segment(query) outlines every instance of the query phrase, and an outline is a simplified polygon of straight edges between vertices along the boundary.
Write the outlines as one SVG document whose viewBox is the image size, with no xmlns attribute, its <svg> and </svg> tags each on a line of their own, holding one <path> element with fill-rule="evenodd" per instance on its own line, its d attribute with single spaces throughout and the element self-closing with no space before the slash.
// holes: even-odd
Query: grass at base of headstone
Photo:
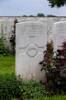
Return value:
<svg viewBox="0 0 66 100">
<path fill-rule="evenodd" d="M 3 75 L 15 73 L 15 57 L 13 56 L 8 56 L 6 57 L 0 57 L 0 76 Z M 31 99 L 29 100 L 66 100 L 66 96 L 61 96 L 63 95 L 59 96 L 46 97 L 35 99 L 37 98 Z M 19 100 L 15 98 L 14 98 L 11 100 Z M 28 99 L 29 98 L 25 99 L 28 100 Z"/>
<path fill-rule="evenodd" d="M 13 56 L 7 56 L 3 57 L 0 57 L 0 75 L 4 75 L 3 76 L 7 74 L 10 74 L 15 73 L 15 57 Z"/>
<path fill-rule="evenodd" d="M 54 96 L 50 97 L 52 96 L 48 97 L 46 97 L 35 99 L 37 98 L 31 99 L 29 100 L 66 100 L 66 96 L 64 95 L 56 95 L 58 96 Z"/>
<path fill-rule="evenodd" d="M 56 95 L 58 96 L 54 96 L 50 97 L 52 96 L 48 97 L 38 98 L 30 99 L 28 100 L 62 100 L 66 100 L 66 96 L 64 95 Z M 19 100 L 17 99 L 13 98 L 15 99 L 11 99 L 14 100 Z M 27 100 L 29 99 L 25 99 L 26 100 Z"/>
<path fill-rule="evenodd" d="M 15 98 L 14 98 L 11 100 L 19 100 Z"/>
</svg>

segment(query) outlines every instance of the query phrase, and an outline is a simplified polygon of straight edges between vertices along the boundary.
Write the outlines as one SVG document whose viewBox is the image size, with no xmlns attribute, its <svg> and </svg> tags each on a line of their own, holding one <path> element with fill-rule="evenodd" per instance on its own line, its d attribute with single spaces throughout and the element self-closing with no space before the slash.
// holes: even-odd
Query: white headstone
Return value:
<svg viewBox="0 0 66 100">
<path fill-rule="evenodd" d="M 53 38 L 54 46 L 55 52 L 56 50 L 62 48 L 59 46 L 62 46 L 62 44 L 65 40 L 66 42 L 66 21 L 59 21 L 61 22 L 57 22 L 54 24 L 53 31 Z"/>
<path fill-rule="evenodd" d="M 21 75 L 24 80 L 35 79 L 33 80 L 41 81 L 41 80 L 45 81 L 44 76 L 45 78 L 45 73 L 43 70 L 41 73 L 41 66 L 39 64 L 40 60 L 41 62 L 43 58 L 43 51 L 45 50 L 47 41 L 47 25 L 40 22 L 27 22 L 29 21 L 25 22 L 19 23 L 16 25 L 16 73 L 17 75 Z"/>
</svg>

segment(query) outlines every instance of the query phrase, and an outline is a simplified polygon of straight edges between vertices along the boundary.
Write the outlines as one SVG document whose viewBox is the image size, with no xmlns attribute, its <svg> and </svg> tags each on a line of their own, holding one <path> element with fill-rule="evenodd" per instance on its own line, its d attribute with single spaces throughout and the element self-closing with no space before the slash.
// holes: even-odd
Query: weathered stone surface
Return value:
<svg viewBox="0 0 66 100">
<path fill-rule="evenodd" d="M 36 22 L 32 21 L 34 22 L 26 22 L 18 23 L 16 26 L 16 74 L 19 75 L 19 74 L 24 78 L 22 79 L 29 80 L 27 79 L 32 79 L 40 81 L 42 80 L 44 81 L 45 74 L 44 70 L 43 72 L 39 71 L 41 70 L 40 64 L 39 66 L 39 62 L 43 59 L 43 51 L 45 50 L 47 41 L 47 25 L 46 23 L 44 24 L 40 22 Z"/>
<path fill-rule="evenodd" d="M 6 39 L 4 41 L 5 47 L 11 50 L 10 37 L 12 34 L 13 22 L 11 21 L 0 20 L 0 38 L 2 36 Z"/>
<path fill-rule="evenodd" d="M 65 40 L 66 42 L 66 21 L 59 21 L 61 22 L 56 22 L 53 27 L 53 36 L 54 48 L 56 51 L 59 47 L 59 49 L 62 47 L 60 47 Z"/>
<path fill-rule="evenodd" d="M 35 22 L 39 21 L 40 22 L 47 23 L 47 31 L 48 37 L 47 37 L 49 41 L 54 38 L 51 36 L 53 36 L 52 29 L 54 23 L 60 21 L 66 21 L 66 17 L 25 17 L 15 16 L 17 17 L 13 16 L 9 16 L 5 17 L 6 16 L 0 16 L 0 37 L 2 33 L 6 35 L 7 43 L 7 44 L 10 49 L 10 46 L 9 39 L 12 34 L 12 31 L 14 23 L 15 17 L 18 21 L 19 22 L 27 22 L 28 21 L 29 22 L 34 21 Z"/>
</svg>

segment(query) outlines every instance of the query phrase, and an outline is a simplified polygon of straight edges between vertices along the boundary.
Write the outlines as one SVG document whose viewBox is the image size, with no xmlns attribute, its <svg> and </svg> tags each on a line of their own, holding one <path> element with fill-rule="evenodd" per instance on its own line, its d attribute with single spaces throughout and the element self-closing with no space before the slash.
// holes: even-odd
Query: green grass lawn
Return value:
<svg viewBox="0 0 66 100">
<path fill-rule="evenodd" d="M 54 96 L 52 97 L 48 97 L 44 98 L 32 99 L 30 100 L 66 100 L 66 96 Z"/>
<path fill-rule="evenodd" d="M 66 96 L 54 96 L 52 97 L 48 97 L 44 98 L 46 97 L 35 99 L 37 98 L 33 99 L 28 99 L 31 100 L 66 100 Z M 11 99 L 14 100 L 19 100 L 17 99 Z M 27 98 L 26 100 L 28 100 Z"/>
<path fill-rule="evenodd" d="M 0 57 L 0 75 L 11 74 L 11 73 L 15 73 L 15 57 L 13 56 L 10 56 L 6 57 Z"/>
<path fill-rule="evenodd" d="M 31 100 L 66 100 L 66 96 L 54 96 L 52 97 L 48 97 L 44 98 L 46 97 L 35 99 L 37 98 L 33 99 L 28 99 Z M 19 100 L 17 99 L 11 99 L 14 100 Z M 26 100 L 28 100 L 27 98 Z"/>
</svg>

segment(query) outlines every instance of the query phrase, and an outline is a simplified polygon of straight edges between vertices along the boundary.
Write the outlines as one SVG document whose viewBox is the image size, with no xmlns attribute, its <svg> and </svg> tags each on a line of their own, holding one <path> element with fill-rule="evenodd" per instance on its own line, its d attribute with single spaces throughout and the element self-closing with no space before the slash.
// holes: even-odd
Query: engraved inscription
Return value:
<svg viewBox="0 0 66 100">
<path fill-rule="evenodd" d="M 30 44 L 28 47 L 27 52 L 26 52 L 29 57 L 35 57 L 37 54 L 38 53 L 37 48 L 35 44 Z"/>
</svg>

